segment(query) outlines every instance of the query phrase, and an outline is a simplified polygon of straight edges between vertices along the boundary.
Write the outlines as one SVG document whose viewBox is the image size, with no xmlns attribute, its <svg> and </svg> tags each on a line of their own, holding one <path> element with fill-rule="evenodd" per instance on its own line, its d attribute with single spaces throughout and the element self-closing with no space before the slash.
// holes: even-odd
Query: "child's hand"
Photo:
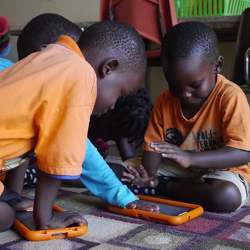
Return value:
<svg viewBox="0 0 250 250">
<path fill-rule="evenodd" d="M 126 208 L 134 209 L 138 209 L 147 211 L 156 212 L 160 210 L 160 207 L 157 205 L 145 205 L 145 203 L 144 202 L 140 200 L 135 200 L 137 201 L 131 202 L 128 204 L 127 204 Z"/>
<path fill-rule="evenodd" d="M 191 157 L 191 153 L 187 151 L 185 151 L 174 145 L 170 144 L 166 142 L 153 142 L 155 143 L 151 143 L 151 147 L 157 152 L 160 153 L 162 157 L 175 162 L 180 166 L 184 168 L 187 168 L 191 166 L 191 161 L 192 163 Z"/>
<path fill-rule="evenodd" d="M 127 168 L 128 172 L 123 172 L 121 180 L 125 182 L 127 182 L 133 185 L 135 185 L 139 187 L 155 187 L 158 185 L 158 181 L 157 178 L 153 177 L 149 177 L 147 172 L 143 166 L 141 164 L 139 167 L 135 167 L 129 166 Z"/>
<path fill-rule="evenodd" d="M 4 191 L 1 197 L 1 199 L 7 203 L 14 209 L 17 211 L 32 211 L 34 202 L 32 199 L 28 198 L 17 193 L 6 187 L 5 187 Z"/>
<path fill-rule="evenodd" d="M 42 229 L 57 228 L 64 228 L 73 225 L 88 224 L 84 217 L 80 215 L 81 214 L 74 212 L 67 211 L 63 212 L 54 212 L 51 218 Z"/>
<path fill-rule="evenodd" d="M 34 200 L 22 196 L 22 201 L 21 201 L 14 205 L 16 206 L 12 207 L 17 211 L 33 211 Z"/>
</svg>

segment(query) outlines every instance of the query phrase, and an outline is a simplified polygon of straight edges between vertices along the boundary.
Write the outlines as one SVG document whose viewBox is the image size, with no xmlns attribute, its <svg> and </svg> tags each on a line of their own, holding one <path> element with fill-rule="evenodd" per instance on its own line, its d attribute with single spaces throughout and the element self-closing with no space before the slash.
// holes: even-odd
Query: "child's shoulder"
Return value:
<svg viewBox="0 0 250 250">
<path fill-rule="evenodd" d="M 244 97 L 245 98 L 246 96 L 242 89 L 241 90 L 240 86 L 239 86 L 222 75 L 218 75 L 218 83 L 220 84 L 219 93 L 221 97 L 221 98 L 225 99 L 238 98 L 238 97 L 240 98 Z"/>
<path fill-rule="evenodd" d="M 41 67 L 48 72 L 52 72 L 51 74 L 57 74 L 58 78 L 64 75 L 70 77 L 73 81 L 73 79 L 90 78 L 90 79 L 95 78 L 95 74 L 94 70 L 84 57 L 83 55 L 80 55 L 70 48 L 60 44 L 56 43 L 57 44 L 51 44 L 49 45 L 35 56 L 31 59 L 31 63 L 37 67 Z M 50 76 L 50 74 L 46 75 Z"/>
<path fill-rule="evenodd" d="M 156 98 L 156 102 L 154 102 L 161 105 L 164 104 L 168 104 L 168 103 L 173 101 L 174 97 L 173 97 L 168 89 L 166 89 Z"/>
</svg>

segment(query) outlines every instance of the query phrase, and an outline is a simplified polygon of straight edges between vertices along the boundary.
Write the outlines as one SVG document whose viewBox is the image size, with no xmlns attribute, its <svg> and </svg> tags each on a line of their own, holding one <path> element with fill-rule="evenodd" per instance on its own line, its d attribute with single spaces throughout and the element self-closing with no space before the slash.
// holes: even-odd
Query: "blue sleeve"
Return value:
<svg viewBox="0 0 250 250">
<path fill-rule="evenodd" d="M 59 175 L 54 175 L 46 173 L 42 171 L 38 168 L 36 168 L 36 170 L 37 172 L 47 176 L 51 178 L 64 181 L 71 180 L 78 180 L 80 177 L 80 175 L 75 176 Z"/>
<path fill-rule="evenodd" d="M 9 67 L 13 65 L 14 63 L 9 60 L 4 58 L 0 58 L 0 71 L 2 71 Z"/>
<path fill-rule="evenodd" d="M 89 140 L 87 140 L 85 160 L 83 164 L 83 170 L 80 179 L 83 184 L 88 188 L 90 192 L 99 197 L 105 201 L 109 203 L 117 206 L 124 207 L 129 203 L 139 199 L 130 191 L 126 185 L 123 185 L 94 146 Z"/>
</svg>

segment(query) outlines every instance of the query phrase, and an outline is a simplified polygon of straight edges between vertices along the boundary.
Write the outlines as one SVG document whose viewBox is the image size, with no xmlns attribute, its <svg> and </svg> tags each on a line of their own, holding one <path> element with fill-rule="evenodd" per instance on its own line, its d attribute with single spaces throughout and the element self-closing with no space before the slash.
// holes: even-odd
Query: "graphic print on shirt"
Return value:
<svg viewBox="0 0 250 250">
<path fill-rule="evenodd" d="M 167 128 L 165 132 L 165 138 L 164 138 L 167 143 L 173 144 L 177 146 L 181 146 L 182 149 L 196 151 L 196 152 L 200 152 L 218 149 L 218 148 L 222 147 L 223 143 L 223 141 L 222 137 L 218 137 L 218 133 L 212 129 L 208 129 L 200 130 L 197 132 L 192 131 L 189 135 L 187 135 L 185 139 L 184 139 L 182 134 L 179 129 L 175 128 Z"/>
<path fill-rule="evenodd" d="M 180 131 L 176 128 L 167 128 L 165 134 L 165 138 L 164 138 L 167 143 L 173 144 L 177 146 L 180 146 L 183 142 L 183 137 Z"/>
<path fill-rule="evenodd" d="M 206 129 L 208 130 L 202 130 L 197 132 L 194 136 L 195 136 L 196 146 L 196 150 L 200 152 L 206 151 L 213 150 L 217 149 L 223 146 L 223 141 L 222 137 L 218 137 L 216 131 L 215 131 L 211 129 Z"/>
</svg>

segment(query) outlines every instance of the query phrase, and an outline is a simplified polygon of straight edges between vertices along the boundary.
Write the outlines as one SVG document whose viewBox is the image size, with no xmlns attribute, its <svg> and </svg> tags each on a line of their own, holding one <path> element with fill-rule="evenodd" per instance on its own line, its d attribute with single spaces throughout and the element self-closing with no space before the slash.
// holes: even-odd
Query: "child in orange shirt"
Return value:
<svg viewBox="0 0 250 250">
<path fill-rule="evenodd" d="M 130 168 L 130 173 L 124 173 L 123 179 L 135 185 L 152 187 L 156 188 L 159 194 L 168 196 L 173 199 L 201 204 L 207 210 L 217 212 L 231 212 L 245 204 L 249 196 L 250 168 L 247 164 L 250 160 L 250 125 L 249 121 L 250 115 L 249 105 L 245 95 L 239 87 L 219 74 L 223 63 L 223 58 L 219 55 L 217 38 L 213 30 L 200 22 L 187 22 L 176 25 L 166 35 L 162 44 L 162 56 L 164 73 L 169 85 L 169 90 L 164 91 L 156 101 L 145 137 L 145 143 L 142 164 L 139 168 Z M 162 174 L 163 178 L 155 178 L 158 171 Z"/>
<path fill-rule="evenodd" d="M 2 109 L 0 113 L 1 124 L 0 129 L 0 156 L 1 162 L 0 169 L 1 173 L 16 168 L 28 163 L 31 150 L 36 154 L 39 171 L 38 181 L 36 191 L 34 209 L 34 217 L 37 228 L 46 228 L 65 227 L 72 224 L 86 223 L 83 217 L 76 213 L 65 213 L 60 215 L 52 213 L 52 205 L 62 180 L 79 178 L 82 171 L 82 164 L 84 157 L 89 121 L 91 113 L 99 114 L 114 105 L 119 96 L 131 94 L 138 89 L 140 84 L 144 79 L 146 64 L 145 54 L 143 42 L 137 33 L 129 26 L 115 22 L 104 22 L 93 25 L 82 34 L 78 43 L 67 36 L 61 36 L 56 44 L 49 45 L 41 51 L 29 55 L 10 68 L 0 73 L 1 96 L 0 100 Z M 0 182 L 0 231 L 5 230 L 14 222 L 14 212 L 8 204 L 8 191 Z"/>
</svg>

